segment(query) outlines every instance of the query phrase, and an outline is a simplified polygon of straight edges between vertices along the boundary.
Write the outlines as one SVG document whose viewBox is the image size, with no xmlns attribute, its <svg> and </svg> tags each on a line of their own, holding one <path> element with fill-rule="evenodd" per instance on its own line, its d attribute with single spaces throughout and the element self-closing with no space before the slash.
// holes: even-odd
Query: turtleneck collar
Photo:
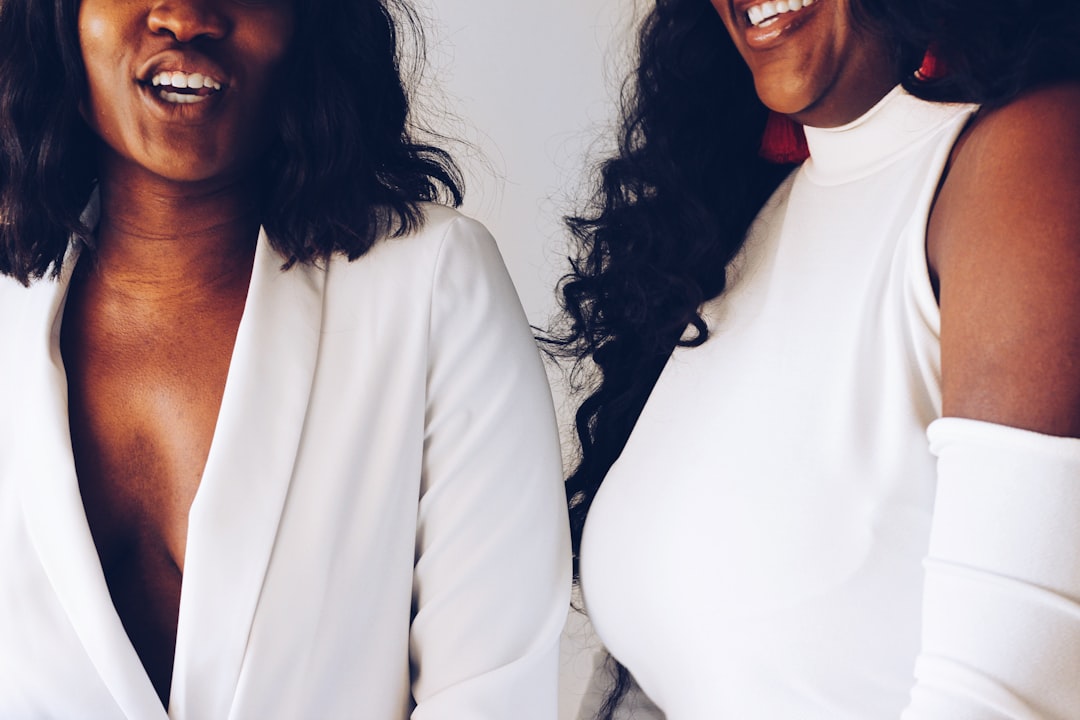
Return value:
<svg viewBox="0 0 1080 720">
<path fill-rule="evenodd" d="M 897 85 L 864 114 L 850 123 L 834 128 L 804 127 L 811 158 L 803 165 L 803 171 L 811 182 L 821 185 L 834 185 L 852 181 L 872 173 L 915 149 L 939 127 L 957 115 L 970 109 L 970 105 L 927 102 L 913 96 Z"/>
</svg>

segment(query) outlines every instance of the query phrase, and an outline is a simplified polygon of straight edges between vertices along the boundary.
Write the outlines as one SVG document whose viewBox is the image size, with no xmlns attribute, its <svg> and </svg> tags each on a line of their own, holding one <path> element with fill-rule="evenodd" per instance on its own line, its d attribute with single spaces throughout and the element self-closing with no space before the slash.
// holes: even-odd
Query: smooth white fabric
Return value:
<svg viewBox="0 0 1080 720">
<path fill-rule="evenodd" d="M 568 547 L 558 442 L 545 375 L 528 326 L 494 243 L 483 227 L 443 207 L 427 206 L 425 227 L 408 237 L 382 240 L 362 259 L 280 270 L 282 260 L 260 236 L 254 270 L 202 485 L 191 509 L 169 718 L 176 720 L 338 718 L 444 720 L 554 718 L 556 710 L 557 646 L 569 599 Z M 72 259 L 59 282 L 42 281 L 27 289 L 0 278 L 0 719 L 17 720 L 52 718 L 155 720 L 166 716 L 112 606 L 80 500 L 69 441 L 65 377 L 57 343 Z"/>
<path fill-rule="evenodd" d="M 945 418 L 930 424 L 931 448 L 938 457 L 938 487 L 926 571 L 922 651 L 916 663 L 917 683 L 903 720 L 1071 720 L 1080 716 L 1080 439 L 1055 437 L 969 420 Z"/>
<path fill-rule="evenodd" d="M 598 493 L 584 532 L 581 567 L 585 602 L 598 634 L 671 720 L 722 718 L 785 720 L 897 720 L 908 703 L 922 626 L 923 560 L 928 550 L 935 493 L 935 463 L 924 432 L 940 414 L 938 311 L 925 263 L 925 225 L 940 172 L 973 107 L 923 103 L 897 88 L 859 120 L 838 129 L 808 129 L 811 159 L 789 177 L 763 209 L 729 275 L 729 291 L 702 308 L 712 335 L 702 347 L 677 349 L 669 360 L 623 452 Z"/>
</svg>

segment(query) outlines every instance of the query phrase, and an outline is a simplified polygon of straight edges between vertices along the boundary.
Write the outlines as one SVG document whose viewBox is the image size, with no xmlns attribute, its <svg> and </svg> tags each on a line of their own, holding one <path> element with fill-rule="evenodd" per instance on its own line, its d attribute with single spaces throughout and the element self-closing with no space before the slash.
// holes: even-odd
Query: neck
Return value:
<svg viewBox="0 0 1080 720">
<path fill-rule="evenodd" d="M 847 95 L 842 102 L 823 103 L 812 106 L 791 116 L 798 122 L 808 127 L 825 128 L 832 128 L 844 126 L 856 120 L 867 112 L 891 91 L 900 82 L 889 77 L 883 77 L 874 82 L 867 82 L 860 84 L 856 91 Z"/>
<path fill-rule="evenodd" d="M 93 265 L 93 275 L 105 286 L 135 299 L 171 301 L 180 296 L 210 298 L 222 292 L 233 292 L 238 284 L 247 287 L 259 225 L 256 197 L 251 178 L 222 183 L 178 183 L 142 176 L 102 173 L 100 184 L 101 209 Z"/>
</svg>

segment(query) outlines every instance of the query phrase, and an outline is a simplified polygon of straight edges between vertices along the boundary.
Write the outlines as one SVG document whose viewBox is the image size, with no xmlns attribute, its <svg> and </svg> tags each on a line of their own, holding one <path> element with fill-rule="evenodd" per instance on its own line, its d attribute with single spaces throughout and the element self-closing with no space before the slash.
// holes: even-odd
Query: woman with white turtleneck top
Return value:
<svg viewBox="0 0 1080 720">
<path fill-rule="evenodd" d="M 579 411 L 583 456 L 568 485 L 584 600 L 597 633 L 624 669 L 603 715 L 610 718 L 629 672 L 670 720 L 709 718 L 820 720 L 979 720 L 1080 718 L 1080 439 L 1080 60 L 1065 42 L 1079 25 L 1076 10 L 1055 11 L 1056 33 L 1008 9 L 984 11 L 996 22 L 1012 21 L 1019 40 L 973 66 L 982 28 L 948 26 L 951 10 L 931 0 L 904 9 L 870 1 L 822 0 L 763 10 L 759 2 L 659 2 L 642 29 L 642 54 L 623 155 L 606 166 L 603 212 L 570 221 L 586 248 L 563 288 L 571 324 L 564 342 L 598 366 L 602 382 Z M 764 107 L 803 125 L 809 157 L 791 172 L 739 154 L 740 135 L 764 123 Z M 939 65 L 908 75 L 920 23 L 950 30 L 932 37 Z M 1027 74 L 994 85 L 979 73 L 1019 58 Z M 740 229 L 725 204 L 746 202 L 757 196 L 760 211 Z M 685 99 L 693 80 L 718 85 L 715 100 Z M 719 71 L 737 61 L 751 72 L 733 80 Z M 650 191 L 614 197 L 618 185 Z M 763 113 L 740 111 L 759 98 Z"/>
</svg>

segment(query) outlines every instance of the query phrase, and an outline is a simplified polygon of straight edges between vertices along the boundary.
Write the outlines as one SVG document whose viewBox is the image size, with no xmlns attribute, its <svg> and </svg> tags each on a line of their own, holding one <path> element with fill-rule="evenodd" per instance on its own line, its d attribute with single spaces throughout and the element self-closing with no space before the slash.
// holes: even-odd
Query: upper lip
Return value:
<svg viewBox="0 0 1080 720">
<path fill-rule="evenodd" d="M 142 84 L 149 84 L 155 75 L 164 71 L 182 72 L 188 74 L 199 73 L 206 77 L 212 78 L 221 84 L 224 89 L 229 83 L 229 76 L 221 66 L 200 54 L 175 50 L 169 50 L 154 55 L 139 68 L 135 78 Z"/>
</svg>

